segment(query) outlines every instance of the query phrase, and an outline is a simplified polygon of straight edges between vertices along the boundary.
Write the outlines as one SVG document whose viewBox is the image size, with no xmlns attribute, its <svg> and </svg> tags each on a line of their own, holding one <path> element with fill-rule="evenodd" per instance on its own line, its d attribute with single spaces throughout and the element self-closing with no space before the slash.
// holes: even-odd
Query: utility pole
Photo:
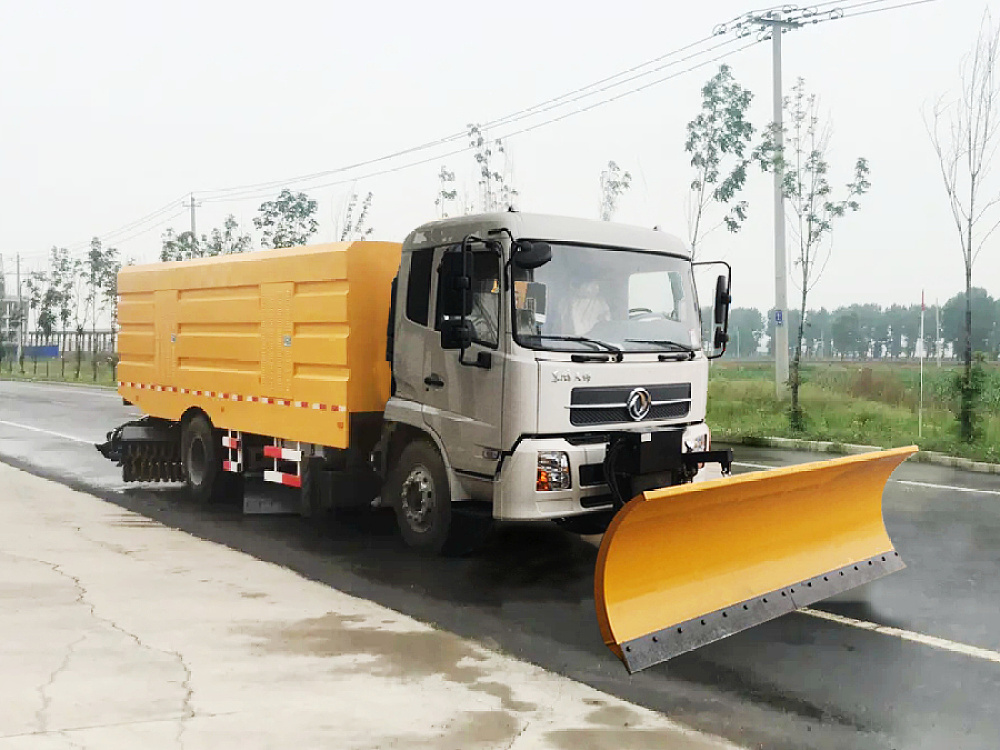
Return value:
<svg viewBox="0 0 1000 750">
<path fill-rule="evenodd" d="M 769 28 L 772 42 L 773 122 L 773 135 L 777 160 L 773 163 L 774 186 L 774 206 L 773 210 L 774 232 L 775 291 L 775 346 L 775 385 L 776 397 L 780 400 L 787 396 L 789 373 L 789 360 L 787 314 L 787 265 L 785 211 L 783 189 L 783 109 L 781 51 L 781 37 L 785 29 L 797 28 L 802 24 L 794 20 L 782 20 L 780 11 L 772 11 L 763 16 L 752 16 L 752 22 L 762 28 Z"/>
<path fill-rule="evenodd" d="M 190 209 L 190 229 L 192 245 L 192 249 L 197 249 L 198 242 L 196 230 L 196 208 L 202 204 L 196 203 L 193 191 L 190 195 L 188 203 L 183 203 L 182 206 Z"/>
<path fill-rule="evenodd" d="M 17 301 L 18 332 L 17 353 L 17 359 L 19 366 L 22 361 L 23 355 L 23 330 L 24 328 L 22 295 L 21 288 L 20 263 L 20 253 L 16 254 L 16 269 Z"/>
<path fill-rule="evenodd" d="M 772 62 L 774 137 L 777 156 L 782 156 L 783 140 L 782 109 L 783 105 L 781 65 L 781 36 L 784 31 L 798 28 L 807 23 L 813 24 L 845 17 L 842 8 L 820 10 L 812 6 L 785 5 L 781 10 L 772 10 L 762 14 L 750 12 L 729 23 L 717 26 L 713 33 L 719 35 L 733 32 L 739 39 L 757 32 L 762 42 L 769 33 L 772 43 Z M 774 165 L 774 217 L 775 297 L 774 313 L 775 335 L 774 345 L 775 357 L 775 385 L 777 398 L 784 399 L 788 390 L 789 366 L 787 304 L 787 258 L 785 246 L 785 218 L 783 188 L 783 168 L 779 158 Z"/>
</svg>

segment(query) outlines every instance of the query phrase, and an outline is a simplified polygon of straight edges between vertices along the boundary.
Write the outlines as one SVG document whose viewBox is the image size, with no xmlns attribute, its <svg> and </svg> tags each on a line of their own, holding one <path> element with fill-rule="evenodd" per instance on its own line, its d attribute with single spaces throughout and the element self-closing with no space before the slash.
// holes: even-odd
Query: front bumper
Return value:
<svg viewBox="0 0 1000 750">
<path fill-rule="evenodd" d="M 600 465 L 604 461 L 606 444 L 602 442 L 574 445 L 563 438 L 522 439 L 513 454 L 505 458 L 498 480 L 494 485 L 494 517 L 504 520 L 537 520 L 566 517 L 612 508 L 612 499 L 608 487 L 603 484 L 581 486 L 580 466 Z M 562 451 L 569 456 L 573 486 L 565 490 L 538 491 L 536 487 L 538 456 L 540 451 Z"/>
<path fill-rule="evenodd" d="M 493 501 L 494 517 L 503 520 L 539 520 L 566 517 L 611 509 L 614 505 L 613 497 L 604 479 L 603 465 L 608 443 L 599 440 L 589 444 L 558 437 L 554 438 L 530 438 L 522 440 L 511 455 L 504 460 L 497 480 L 493 485 Z M 683 461 L 695 471 L 702 463 L 717 462 L 722 464 L 723 472 L 728 474 L 732 459 L 732 451 L 709 451 L 710 435 L 705 423 L 695 423 L 684 428 L 679 441 Z M 568 456 L 572 481 L 569 489 L 539 491 L 536 486 L 539 452 L 561 451 Z"/>
</svg>

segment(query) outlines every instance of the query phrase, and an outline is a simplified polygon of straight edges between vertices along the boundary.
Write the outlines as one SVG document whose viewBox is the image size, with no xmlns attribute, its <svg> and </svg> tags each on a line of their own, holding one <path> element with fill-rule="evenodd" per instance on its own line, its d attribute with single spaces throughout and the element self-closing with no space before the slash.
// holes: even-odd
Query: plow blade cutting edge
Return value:
<svg viewBox="0 0 1000 750">
<path fill-rule="evenodd" d="M 602 540 L 595 571 L 595 603 L 604 642 L 634 672 L 906 567 L 889 540 L 882 518 L 882 491 L 892 471 L 918 448 L 911 446 L 643 492 L 631 500 L 614 518 Z"/>
</svg>

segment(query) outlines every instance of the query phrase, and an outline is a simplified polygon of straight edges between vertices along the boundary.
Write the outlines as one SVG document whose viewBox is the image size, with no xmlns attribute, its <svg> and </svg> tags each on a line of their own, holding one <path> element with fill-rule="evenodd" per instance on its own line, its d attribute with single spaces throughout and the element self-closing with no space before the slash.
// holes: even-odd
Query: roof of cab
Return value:
<svg viewBox="0 0 1000 750">
<path fill-rule="evenodd" d="M 629 225 L 579 218 L 509 211 L 448 218 L 427 223 L 412 231 L 404 241 L 404 252 L 423 247 L 430 247 L 461 242 L 468 234 L 506 228 L 517 238 L 582 244 L 663 253 L 690 258 L 690 251 L 680 238 L 662 231 Z"/>
</svg>

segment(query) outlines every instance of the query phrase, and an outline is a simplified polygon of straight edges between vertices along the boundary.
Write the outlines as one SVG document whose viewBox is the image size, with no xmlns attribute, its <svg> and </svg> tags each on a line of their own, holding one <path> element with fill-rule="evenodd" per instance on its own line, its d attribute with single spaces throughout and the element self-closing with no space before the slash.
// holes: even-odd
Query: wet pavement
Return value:
<svg viewBox="0 0 1000 750">
<path fill-rule="evenodd" d="M 602 643 L 593 611 L 592 578 L 596 549 L 589 543 L 550 525 L 503 525 L 485 552 L 467 559 L 427 559 L 409 553 L 398 539 L 391 513 L 365 513 L 317 523 L 291 517 L 246 517 L 235 507 L 197 507 L 170 485 L 123 485 L 117 470 L 86 442 L 103 439 L 104 432 L 136 414 L 111 391 L 0 382 L 0 459 L 90 493 L 155 520 L 286 567 L 339 590 L 365 598 L 666 715 L 686 725 L 747 745 L 771 748 L 998 748 L 1000 739 L 1000 663 L 974 655 L 794 613 L 630 677 Z M 853 601 L 823 602 L 818 609 L 1000 654 L 1000 477 L 908 462 L 894 474 L 883 497 L 886 527 L 909 568 L 866 587 Z M 736 447 L 737 471 L 820 459 L 818 455 Z"/>
</svg>

